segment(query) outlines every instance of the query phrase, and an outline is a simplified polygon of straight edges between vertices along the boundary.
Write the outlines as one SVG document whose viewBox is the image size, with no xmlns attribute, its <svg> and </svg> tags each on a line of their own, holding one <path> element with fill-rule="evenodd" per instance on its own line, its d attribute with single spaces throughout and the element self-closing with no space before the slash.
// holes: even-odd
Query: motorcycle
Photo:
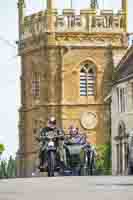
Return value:
<svg viewBox="0 0 133 200">
<path fill-rule="evenodd" d="M 43 141 L 42 150 L 43 154 L 42 155 L 44 159 L 44 163 L 46 163 L 46 171 L 48 172 L 48 176 L 50 177 L 54 176 L 54 171 L 58 171 L 60 175 L 70 176 L 73 175 L 84 176 L 93 175 L 94 163 L 94 158 L 93 151 L 90 151 L 90 149 L 89 145 L 76 143 L 67 137 L 69 135 L 63 135 L 53 131 L 49 131 L 43 137 Z"/>
<path fill-rule="evenodd" d="M 49 178 L 50 177 L 54 176 L 54 173 L 57 166 L 57 162 L 60 160 L 56 158 L 60 156 L 56 156 L 58 155 L 57 149 L 58 150 L 59 141 L 63 141 L 64 139 L 64 135 L 62 134 L 58 134 L 57 132 L 53 131 L 48 131 L 50 132 L 46 132 L 45 136 L 41 137 L 41 138 L 43 141 L 42 146 L 42 150 L 44 158 L 43 160 L 47 163 L 47 169 Z"/>
</svg>

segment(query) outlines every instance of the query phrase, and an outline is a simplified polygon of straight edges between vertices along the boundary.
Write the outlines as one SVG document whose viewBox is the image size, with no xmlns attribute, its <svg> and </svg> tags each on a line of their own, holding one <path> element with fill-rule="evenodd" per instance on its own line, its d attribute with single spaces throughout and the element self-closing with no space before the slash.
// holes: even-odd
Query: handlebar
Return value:
<svg viewBox="0 0 133 200">
<path fill-rule="evenodd" d="M 38 137 L 35 139 L 39 141 L 49 139 L 55 139 L 53 138 L 57 139 L 55 138 L 61 138 L 67 141 L 67 140 L 71 139 L 72 135 L 70 134 L 61 134 L 57 135 L 59 134 L 56 134 L 52 135 L 47 135 L 39 137 Z M 86 135 L 84 134 L 80 134 L 80 136 L 82 136 L 86 137 Z"/>
<path fill-rule="evenodd" d="M 64 140 L 64 135 L 62 134 L 63 135 L 58 135 L 54 134 L 56 135 L 51 136 L 53 135 L 48 135 L 39 137 L 38 139 L 38 137 L 35 139 L 39 141 L 49 139 L 53 139 L 56 138 L 54 139 L 59 138 L 63 138 Z"/>
</svg>

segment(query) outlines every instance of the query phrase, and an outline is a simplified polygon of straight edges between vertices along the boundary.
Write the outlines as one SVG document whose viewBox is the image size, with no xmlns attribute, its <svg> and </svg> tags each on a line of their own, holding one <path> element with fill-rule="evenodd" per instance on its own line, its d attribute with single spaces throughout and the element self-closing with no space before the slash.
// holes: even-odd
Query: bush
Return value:
<svg viewBox="0 0 133 200">
<path fill-rule="evenodd" d="M 96 162 L 96 171 L 97 175 L 110 175 L 112 174 L 111 165 L 111 144 L 109 143 L 105 144 L 96 146 L 97 155 Z"/>
<path fill-rule="evenodd" d="M 15 178 L 16 176 L 16 161 L 10 156 L 9 160 L 8 161 L 2 160 L 0 163 L 0 178 Z"/>
</svg>

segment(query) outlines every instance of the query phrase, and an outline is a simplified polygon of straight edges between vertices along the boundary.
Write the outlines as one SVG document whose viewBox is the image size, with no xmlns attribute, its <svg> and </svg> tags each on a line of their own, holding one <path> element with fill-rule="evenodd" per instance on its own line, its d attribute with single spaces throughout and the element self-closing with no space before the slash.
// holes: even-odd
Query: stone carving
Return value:
<svg viewBox="0 0 133 200">
<path fill-rule="evenodd" d="M 108 11 L 109 12 L 102 11 L 99 16 L 97 12 L 95 16 L 89 13 L 85 15 L 79 14 L 81 15 L 76 15 L 78 14 L 74 13 L 71 15 L 64 13 L 66 14 L 58 14 L 54 16 L 54 24 L 56 32 L 73 32 L 77 31 L 86 32 L 98 32 L 100 31 L 105 32 L 110 30 L 112 32 L 116 32 L 120 31 L 122 32 L 124 28 L 124 24 L 123 21 L 124 21 L 122 13 L 114 14 Z M 47 21 L 46 17 L 45 12 L 39 12 L 39 13 L 31 15 L 32 16 L 25 17 L 24 24 L 24 38 L 28 37 L 34 34 L 34 35 L 38 35 L 39 33 L 43 33 L 48 31 L 47 28 Z"/>
<path fill-rule="evenodd" d="M 81 114 L 81 118 L 80 119 L 81 123 L 84 128 L 89 130 L 90 129 L 94 129 L 96 127 L 98 120 L 97 119 L 97 115 L 95 113 L 89 112 L 85 112 Z"/>
</svg>

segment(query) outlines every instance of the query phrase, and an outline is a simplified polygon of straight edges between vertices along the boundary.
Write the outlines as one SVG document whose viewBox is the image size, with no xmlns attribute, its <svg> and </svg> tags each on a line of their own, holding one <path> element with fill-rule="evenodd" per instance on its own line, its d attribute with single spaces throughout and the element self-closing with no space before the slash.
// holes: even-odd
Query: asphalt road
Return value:
<svg viewBox="0 0 133 200">
<path fill-rule="evenodd" d="M 0 200 L 82 200 L 84 199 L 89 200 L 90 198 L 93 200 L 133 200 L 133 177 L 106 177 L 101 176 L 97 177 L 67 177 L 45 178 L 30 178 L 20 179 L 4 180 L 0 180 Z"/>
</svg>

